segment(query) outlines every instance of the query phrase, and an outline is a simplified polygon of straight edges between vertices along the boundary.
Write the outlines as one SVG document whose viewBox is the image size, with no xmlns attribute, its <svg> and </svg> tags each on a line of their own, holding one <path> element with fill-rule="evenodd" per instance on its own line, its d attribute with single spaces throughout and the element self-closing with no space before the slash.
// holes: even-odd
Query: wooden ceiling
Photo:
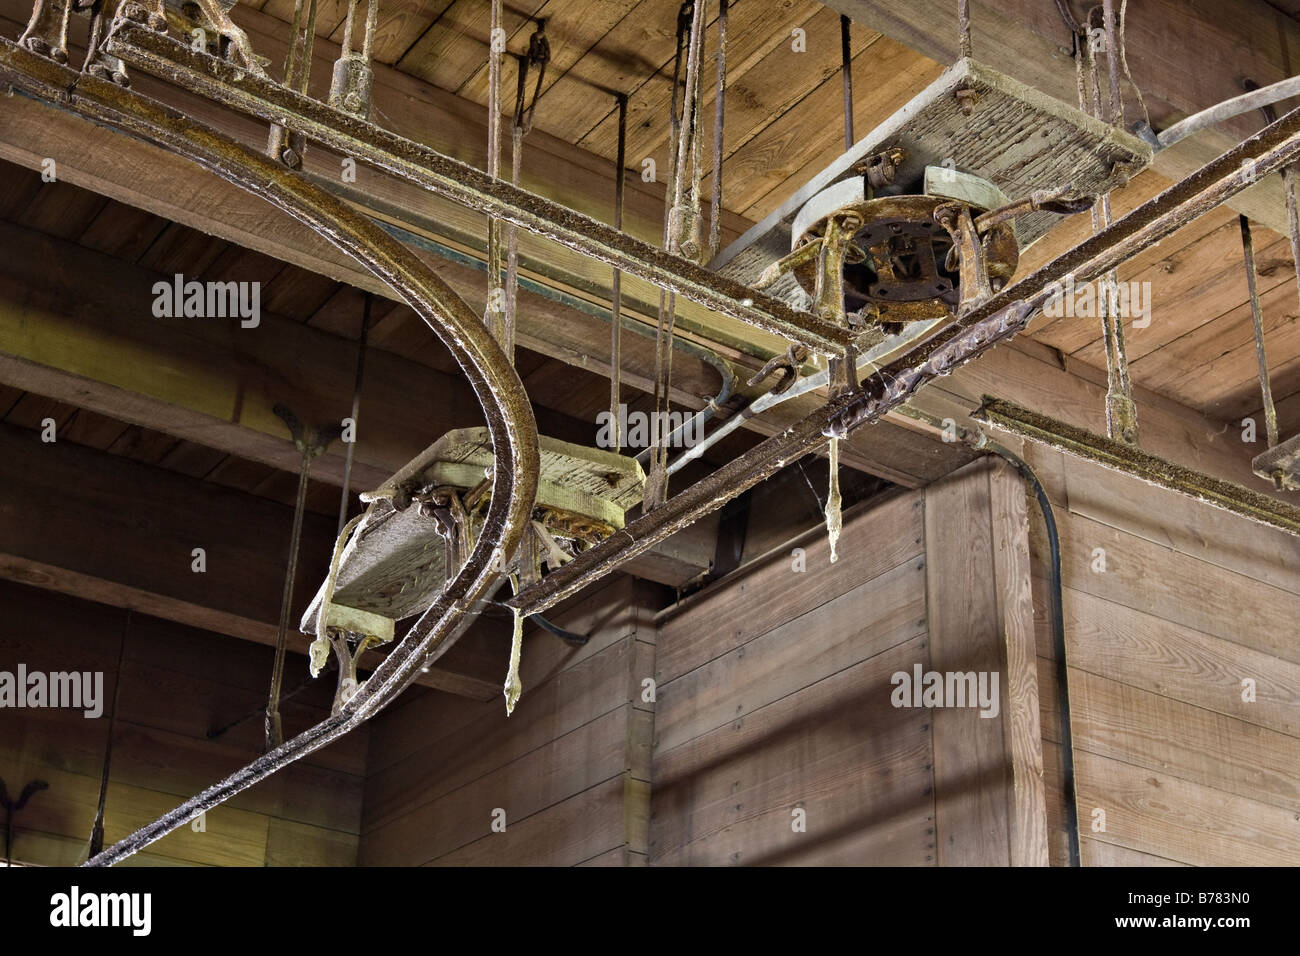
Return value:
<svg viewBox="0 0 1300 956">
<path fill-rule="evenodd" d="M 730 8 L 724 187 L 726 209 L 750 222 L 761 218 L 843 151 L 843 128 L 838 13 L 813 0 L 733 0 Z M 678 0 L 526 0 L 507 5 L 505 24 L 511 53 L 524 52 L 536 19 L 543 18 L 553 54 L 535 116 L 537 128 L 613 163 L 616 145 L 615 90 L 629 95 L 628 169 L 638 173 L 643 158 L 652 157 L 664 168 Z M 1236 216 L 1220 208 L 1121 268 L 1121 279 L 1152 282 L 1152 326 L 1128 331 L 1134 381 L 1223 422 L 1258 413 L 1260 403 Z M 8 165 L 0 185 L 0 217 L 160 272 L 261 280 L 266 309 L 308 325 L 355 340 L 361 295 L 351 287 L 63 183 L 42 186 L 36 175 Z M 488 0 L 395 0 L 382 4 L 375 48 L 380 61 L 476 104 L 487 103 Z M 884 120 L 941 73 L 942 65 L 857 22 L 852 30 L 856 131 L 861 134 Z M 1300 429 L 1300 359 L 1296 359 L 1296 303 L 1288 245 L 1280 236 L 1258 226 L 1256 240 L 1269 356 L 1284 435 Z M 519 368 L 536 403 L 588 424 L 604 405 L 605 380 L 597 375 L 523 349 Z M 371 341 L 378 347 L 453 374 L 449 358 L 404 306 L 379 301 Z M 1104 367 L 1097 322 L 1086 319 L 1038 320 L 1029 335 L 1081 363 Z M 1021 274 L 1088 234 L 1087 216 L 1064 223 L 1024 255 Z M 1168 184 L 1149 171 L 1113 197 L 1119 215 Z M 317 35 L 339 41 L 346 0 L 322 0 Z M 286 22 L 292 17 L 292 0 L 240 3 Z M 721 451 L 732 454 L 754 441 L 742 436 Z M 794 52 L 791 35 L 803 30 L 806 52 Z M 507 64 L 502 86 L 513 92 L 513 57 Z M 634 409 L 645 404 L 644 394 L 628 392 Z M 711 115 L 713 91 L 708 83 L 707 110 Z M 10 396 L 21 414 L 24 400 Z"/>
<path fill-rule="evenodd" d="M 724 205 L 751 220 L 758 221 L 785 198 L 790 181 L 801 182 L 843 152 L 843 119 L 839 15 L 815 0 L 731 0 L 728 27 Z M 544 19 L 552 53 L 535 116 L 535 127 L 614 162 L 617 148 L 616 91 L 628 95 L 628 165 L 639 172 L 643 158 L 655 157 L 659 170 L 667 169 L 668 122 L 679 0 L 524 0 L 505 4 L 503 19 L 509 53 L 525 53 L 538 19 Z M 488 102 L 487 60 L 490 11 L 488 0 L 395 0 L 381 3 L 375 41 L 375 59 L 483 106 Z M 852 30 L 856 130 L 871 129 L 939 75 L 943 66 L 857 24 Z M 316 34 L 341 43 L 346 0 L 321 0 Z M 252 0 L 251 7 L 287 22 L 292 20 L 293 0 Z M 513 109 L 516 65 L 509 57 L 502 78 L 506 109 Z M 707 53 L 715 53 L 717 4 L 711 5 Z M 795 52 L 791 36 L 796 29 L 804 31 L 806 51 Z M 706 113 L 712 117 L 715 89 L 706 81 Z"/>
<path fill-rule="evenodd" d="M 815 0 L 733 0 L 730 6 L 724 161 L 724 206 L 751 222 L 761 219 L 844 149 L 839 14 Z M 504 20 L 509 52 L 523 53 L 539 19 L 544 19 L 552 52 L 536 114 L 536 127 L 612 162 L 617 148 L 616 91 L 629 95 L 627 165 L 638 172 L 645 157 L 666 169 L 669 108 L 679 0 L 525 0 L 505 5 Z M 1152 326 L 1128 330 L 1128 346 L 1134 381 L 1221 421 L 1262 414 L 1237 216 L 1222 207 L 1121 268 L 1121 280 L 1151 283 Z M 381 5 L 375 47 L 378 60 L 480 105 L 487 105 L 488 0 L 399 0 Z M 1256 243 L 1266 340 L 1283 435 L 1300 430 L 1300 363 L 1296 318 L 1300 313 L 1288 245 L 1280 236 L 1257 225 Z M 855 129 L 859 135 L 883 121 L 939 75 L 944 66 L 859 23 L 852 30 Z M 1105 361 L 1097 321 L 1038 319 L 1030 335 L 1085 364 L 1104 369 Z M 1088 216 L 1064 223 L 1025 255 L 1021 274 L 1089 234 Z M 1113 197 L 1119 215 L 1169 184 L 1150 170 Z M 339 43 L 347 0 L 323 0 L 318 17 L 317 34 Z M 293 0 L 254 0 L 251 6 L 285 21 L 292 19 Z M 502 77 L 507 99 L 513 96 L 515 62 L 510 57 Z M 803 30 L 807 51 L 793 51 L 794 30 Z M 706 82 L 706 113 L 712 117 L 714 89 Z M 711 24 L 708 53 L 715 52 L 716 24 Z M 1296 14 L 1285 2 L 1272 4 L 1288 16 Z M 1146 56 L 1139 46 L 1130 46 L 1130 59 Z"/>
<path fill-rule="evenodd" d="M 1126 322 L 1126 343 L 1133 381 L 1225 423 L 1239 423 L 1244 416 L 1255 417 L 1260 435 L 1264 434 L 1261 392 L 1238 214 L 1221 206 L 1119 267 L 1119 281 L 1149 283 L 1150 326 L 1136 328 Z M 1265 343 L 1281 433 L 1284 438 L 1300 430 L 1300 303 L 1289 239 L 1257 224 L 1252 229 Z M 1085 364 L 1104 369 L 1105 353 L 1098 319 L 1041 317 L 1030 326 L 1030 336 Z M 1022 258 L 1021 275 L 1092 232 L 1089 216 L 1063 223 Z M 1149 170 L 1112 195 L 1114 214 L 1120 216 L 1171 184 Z"/>
<path fill-rule="evenodd" d="M 164 276 L 179 272 L 202 281 L 258 281 L 264 312 L 356 341 L 359 337 L 364 295 L 354 288 L 63 182 L 43 183 L 38 173 L 0 161 L 0 222 L 55 237 Z M 46 418 L 54 420 L 59 439 L 289 505 L 295 503 L 297 476 L 292 472 L 97 412 L 0 383 L 0 423 L 38 431 Z M 516 349 L 516 367 L 549 435 L 586 444 L 595 443 L 597 414 L 609 407 L 609 385 L 605 377 L 523 348 Z M 452 356 L 408 306 L 376 297 L 372 309 L 370 347 L 399 355 L 449 375 L 460 374 Z M 706 453 L 702 463 L 684 472 L 688 480 L 740 454 L 760 439 L 741 429 Z M 309 480 L 307 510 L 330 518 L 338 514 L 340 493 L 336 482 Z M 622 396 L 630 411 L 653 411 L 653 396 L 625 387 Z M 845 493 L 856 500 L 888 484 L 865 479 Z M 363 384 L 361 415 L 364 430 L 366 407 Z M 351 507 L 357 509 L 354 486 Z"/>
</svg>

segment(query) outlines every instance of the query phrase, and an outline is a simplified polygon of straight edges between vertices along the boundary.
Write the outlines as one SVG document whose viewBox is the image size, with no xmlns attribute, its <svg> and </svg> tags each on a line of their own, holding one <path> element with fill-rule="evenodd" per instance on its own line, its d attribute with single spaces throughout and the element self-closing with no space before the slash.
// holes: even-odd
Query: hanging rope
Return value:
<svg viewBox="0 0 1300 956">
<path fill-rule="evenodd" d="M 1123 110 L 1120 92 L 1117 23 L 1114 6 L 1115 0 L 1103 0 L 1103 24 L 1106 40 L 1108 75 L 1110 98 L 1108 120 L 1112 125 L 1123 127 Z"/>
<path fill-rule="evenodd" d="M 1102 329 L 1106 354 L 1108 387 L 1106 399 L 1107 437 L 1133 445 L 1138 444 L 1138 424 L 1126 351 L 1125 336 L 1122 318 L 1118 313 L 1118 272 L 1112 268 L 1102 279 Z M 1083 103 L 1083 109 L 1099 119 L 1103 118 L 1099 69 L 1090 44 L 1085 37 L 1077 49 L 1084 59 L 1091 85 L 1091 104 Z M 1091 215 L 1094 235 L 1111 224 L 1112 214 L 1109 194 L 1105 194 L 1094 204 Z M 1108 56 L 1112 64 L 1111 75 L 1115 77 L 1117 57 L 1114 46 L 1108 45 Z M 1117 97 L 1112 90 L 1111 103 L 1111 119 L 1116 121 Z M 1089 24 L 1099 11 L 1105 13 L 1101 7 L 1093 7 L 1089 15 Z M 1082 96 L 1087 86 L 1081 77 L 1078 85 Z"/>
<path fill-rule="evenodd" d="M 93 857 L 103 850 L 104 838 L 104 825 L 107 791 L 109 780 L 115 725 L 121 686 L 125 644 L 130 631 L 133 611 L 128 608 L 125 613 L 125 617 L 119 645 L 119 655 L 114 680 L 114 697 L 110 712 L 97 807 L 92 829 L 87 858 Z"/>
<path fill-rule="evenodd" d="M 689 10 L 690 16 L 685 35 L 686 57 L 685 81 L 681 91 L 681 117 L 671 124 L 677 137 L 670 143 L 672 159 L 670 202 L 666 225 L 666 248 L 671 254 L 695 258 L 701 254 L 698 237 L 700 165 L 698 119 L 702 103 L 702 65 L 706 0 L 685 3 L 679 13 L 679 33 L 678 52 L 674 69 L 674 109 L 678 99 L 677 78 L 681 73 L 683 15 Z M 666 420 L 670 409 L 672 347 L 675 321 L 675 294 L 661 292 L 656 334 L 655 407 L 659 420 Z M 652 449 L 642 509 L 648 513 L 667 499 L 668 469 L 667 435 L 660 435 Z M 690 187 L 685 186 L 689 175 Z"/>
<path fill-rule="evenodd" d="M 727 31 L 729 0 L 720 0 L 718 23 L 717 75 L 715 97 L 715 117 L 713 161 L 712 165 L 713 179 L 709 244 L 705 261 L 710 261 L 718 254 L 721 244 L 721 225 L 723 214 L 723 170 Z"/>
<path fill-rule="evenodd" d="M 503 32 L 501 26 L 501 14 L 502 0 L 491 0 L 491 12 L 489 42 L 489 81 L 487 173 L 497 179 L 500 173 L 500 105 L 501 63 L 504 52 Z M 500 345 L 504 343 L 506 326 L 503 251 L 500 219 L 490 218 L 488 226 L 488 296 L 484 316 L 485 326 Z"/>
<path fill-rule="evenodd" d="M 1290 243 L 1296 275 L 1298 292 L 1300 292 L 1300 215 L 1297 210 L 1296 181 L 1296 169 L 1295 164 L 1284 168 L 1284 186 L 1286 193 Z"/>
<path fill-rule="evenodd" d="M 347 445 L 337 533 L 341 533 L 346 522 L 350 495 L 350 480 L 353 464 L 359 418 L 359 405 L 368 340 L 372 316 L 373 295 L 367 291 L 364 296 L 364 301 L 351 412 L 352 430 L 352 440 Z"/>
<path fill-rule="evenodd" d="M 1119 14 L 1118 37 L 1118 56 L 1121 68 L 1125 78 L 1132 89 L 1139 106 L 1142 111 L 1145 123 L 1148 128 L 1151 124 L 1150 117 L 1142 92 L 1134 80 L 1127 62 L 1125 32 L 1127 17 L 1127 8 L 1128 0 L 1122 0 Z"/>
<path fill-rule="evenodd" d="M 621 415 L 621 272 L 616 266 L 613 270 L 611 297 L 611 346 L 610 409 L 613 426 L 614 452 L 618 453 L 621 449 L 622 424 Z M 615 93 L 618 109 L 618 139 L 615 175 L 615 191 L 613 224 L 615 229 L 622 230 L 624 208 L 627 117 L 628 96 L 623 93 Z"/>
<path fill-rule="evenodd" d="M 1271 389 L 1268 362 L 1265 349 L 1262 312 L 1257 289 L 1257 275 L 1251 229 L 1249 219 L 1244 215 L 1240 215 L 1239 219 L 1255 342 L 1267 437 L 1268 447 L 1273 448 L 1278 442 L 1277 416 Z"/>
<path fill-rule="evenodd" d="M 317 15 L 317 0 L 307 0 L 306 16 L 304 20 L 303 0 L 296 0 L 291 29 L 291 42 L 287 52 L 284 73 L 284 85 L 299 92 L 306 93 L 309 78 Z"/>
<path fill-rule="evenodd" d="M 971 30 L 969 0 L 958 0 L 959 40 L 959 57 L 964 59 L 972 57 Z"/>
</svg>

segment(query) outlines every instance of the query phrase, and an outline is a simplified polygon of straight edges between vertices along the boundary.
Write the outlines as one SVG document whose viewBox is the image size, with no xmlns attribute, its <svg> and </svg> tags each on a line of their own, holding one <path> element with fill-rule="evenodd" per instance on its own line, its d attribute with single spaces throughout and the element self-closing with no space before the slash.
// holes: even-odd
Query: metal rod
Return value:
<svg viewBox="0 0 1300 956">
<path fill-rule="evenodd" d="M 1226 100 L 1190 116 L 1162 131 L 1157 137 L 1160 148 L 1164 149 L 1199 131 L 1239 115 L 1300 95 L 1300 76 L 1294 76 Z"/>
<path fill-rule="evenodd" d="M 971 415 L 975 419 L 1028 439 L 1040 442 L 1103 466 L 1194 498 L 1206 504 L 1293 534 L 1300 534 L 1300 509 L 1272 496 L 1183 467 L 1108 438 L 1048 417 L 1010 402 L 986 396 L 982 405 Z"/>
<path fill-rule="evenodd" d="M 350 479 L 353 465 L 359 420 L 359 408 L 365 360 L 372 317 L 373 294 L 366 292 L 364 298 L 363 312 L 360 333 L 351 415 L 353 433 L 352 440 L 347 443 L 338 525 L 336 536 L 341 535 L 347 520 L 350 492 Z"/>
<path fill-rule="evenodd" d="M 123 627 L 119 645 L 119 655 L 114 680 L 114 695 L 109 717 L 98 800 L 89 846 L 88 858 L 97 854 L 103 849 L 105 815 L 107 791 L 109 783 L 114 734 L 120 696 L 125 645 L 130 629 L 133 611 L 129 607 L 125 613 Z"/>
<path fill-rule="evenodd" d="M 850 150 L 856 141 L 854 131 L 852 72 L 851 27 L 851 20 L 848 16 L 840 14 L 841 40 L 841 71 L 843 83 L 843 104 L 845 147 L 846 152 Z"/>
<path fill-rule="evenodd" d="M 958 0 L 959 42 L 959 58 L 970 58 L 972 54 L 970 13 L 969 0 Z"/>
<path fill-rule="evenodd" d="M 1248 217 L 1239 214 L 1239 220 L 1254 335 L 1268 446 L 1272 449 L 1278 442 L 1279 435 L 1276 410 L 1271 390 L 1269 369 L 1264 340 L 1263 318 L 1257 287 L 1257 274 L 1251 228 Z"/>
<path fill-rule="evenodd" d="M 836 354 L 857 339 L 857 334 L 752 289 L 550 200 L 489 176 L 483 171 L 269 81 L 238 70 L 220 60 L 192 53 L 184 44 L 151 31 L 124 26 L 109 45 L 111 53 L 142 70 L 254 116 L 272 119 L 291 113 L 296 127 L 316 142 L 388 172 L 477 211 L 512 222 L 523 229 L 599 260 L 718 312 L 826 354 Z"/>
</svg>

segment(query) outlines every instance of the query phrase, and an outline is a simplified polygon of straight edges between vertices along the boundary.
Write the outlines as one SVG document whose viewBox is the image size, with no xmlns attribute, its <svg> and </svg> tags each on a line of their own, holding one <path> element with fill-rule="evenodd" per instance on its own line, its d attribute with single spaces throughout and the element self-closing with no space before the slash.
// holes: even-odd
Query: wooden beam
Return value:
<svg viewBox="0 0 1300 956">
<path fill-rule="evenodd" d="M 153 283 L 171 278 L 22 227 L 0 223 L 0 243 L 9 253 L 0 260 L 0 381 L 296 473 L 300 458 L 273 406 L 285 402 L 306 423 L 337 423 L 350 414 L 356 344 L 278 315 L 262 314 L 256 328 L 242 328 L 238 320 L 153 317 Z M 376 349 L 369 355 L 353 478 L 357 488 L 376 487 L 446 430 L 483 423 L 479 401 L 464 379 Z M 543 410 L 541 427 L 563 440 L 589 440 L 594 426 Z M 340 485 L 346 447 L 338 442 L 312 465 L 315 477 Z"/>
<path fill-rule="evenodd" d="M 295 473 L 301 459 L 273 407 L 283 401 L 305 422 L 340 422 L 351 410 L 350 386 L 356 359 L 355 344 L 304 324 L 263 313 L 256 328 L 243 329 L 237 320 L 191 318 L 161 319 L 152 316 L 153 283 L 166 277 L 43 234 L 0 222 L 0 244 L 13 252 L 0 260 L 0 382 Z M 451 429 L 482 423 L 478 401 L 465 380 L 376 348 L 369 355 L 352 479 L 354 492 L 378 487 L 435 439 Z M 678 587 L 708 568 L 716 537 L 716 520 L 690 529 L 629 565 L 629 573 Z M 587 445 L 593 440 L 596 426 L 545 408 L 534 409 L 547 435 Z M 339 441 L 313 463 L 313 478 L 341 486 L 346 447 Z"/>
<path fill-rule="evenodd" d="M 950 700 L 933 712 L 936 831 L 939 865 L 1048 865 L 1048 852 L 1032 602 L 1029 589 L 1029 539 L 1022 487 L 990 461 L 972 464 L 925 490 L 926 585 L 930 644 L 928 670 L 942 674 L 1000 675 L 997 713 L 989 714 L 972 705 L 957 706 Z"/>
<path fill-rule="evenodd" d="M 1126 34 L 1128 62 L 1157 130 L 1165 128 L 1180 118 L 1242 93 L 1242 78 L 1266 85 L 1293 75 L 1289 52 L 1300 44 L 1300 23 L 1259 0 L 1151 0 L 1128 6 Z M 971 4 L 973 58 L 1065 102 L 1078 104 L 1070 34 L 1055 4 L 1029 0 L 975 0 Z M 957 5 L 949 0 L 917 0 L 903 4 L 889 0 L 825 0 L 828 6 L 943 64 L 956 60 L 958 39 Z M 1181 179 L 1264 125 L 1255 112 L 1206 130 L 1156 155 L 1153 168 L 1171 180 Z M 1280 232 L 1288 231 L 1281 178 L 1273 175 L 1228 202 L 1229 206 Z M 1141 117 L 1128 84 L 1123 84 L 1128 126 Z"/>
<path fill-rule="evenodd" d="M 43 442 L 39 432 L 0 425 L 0 483 L 6 490 L 0 511 L 0 578 L 147 614 L 257 643 L 274 646 L 291 525 L 292 509 L 267 500 L 64 441 Z M 498 694 L 506 658 L 502 655 L 499 668 L 489 667 L 471 642 L 453 647 L 421 680 L 424 685 L 484 700 Z M 293 605 L 296 614 L 306 606 L 326 571 L 334 535 L 332 520 L 306 514 Z M 307 638 L 297 632 L 295 615 L 288 642 L 292 652 L 305 654 Z M 205 571 L 194 571 L 195 549 L 202 548 Z"/>
<path fill-rule="evenodd" d="M 266 203 L 178 157 L 65 112 L 15 96 L 0 115 L 0 157 L 36 170 L 46 157 L 55 158 L 60 179 L 356 287 L 392 297 L 391 291 L 332 245 Z M 547 294 L 521 293 L 519 343 L 546 355 L 603 373 L 607 371 L 608 321 L 589 313 L 606 310 L 612 270 L 528 233 L 521 235 L 522 276 Z M 340 158 L 314 148 L 307 153 L 306 173 L 396 230 L 400 238 L 416 247 L 472 306 L 482 304 L 486 279 L 473 264 L 484 258 L 482 218 L 403 183 L 360 168 L 356 183 L 341 183 Z M 486 126 L 484 110 L 388 68 L 379 68 L 376 82 L 392 100 L 376 95 L 387 127 L 442 148 L 455 157 L 475 163 Z M 914 488 L 964 462 L 945 445 L 887 423 L 852 437 L 840 450 L 844 464 Z M 560 176 L 554 183 L 525 177 L 524 185 L 599 217 L 603 195 L 613 195 L 609 164 L 538 131 L 528 137 L 530 159 L 524 166 Z M 744 393 L 744 371 L 758 368 L 769 355 L 784 350 L 785 342 L 680 301 L 678 329 L 736 364 Z M 263 127 L 135 73 L 133 86 L 151 95 L 163 94 L 201 119 L 249 142 L 265 142 Z M 690 408 L 702 408 L 717 389 L 717 373 L 687 355 L 674 358 L 675 398 Z M 623 380 L 633 387 L 650 389 L 654 343 L 636 335 L 624 335 Z M 625 315 L 652 325 L 659 293 L 646 283 L 624 277 Z M 746 425 L 761 434 L 774 434 L 807 413 L 821 399 L 809 395 Z M 258 50 L 270 51 L 287 25 L 245 9 L 245 28 L 265 39 Z M 628 192 L 657 217 L 662 188 L 631 177 Z M 0 29 L 18 30 L 18 0 L 0 0 Z M 314 50 L 318 60 L 334 56 L 318 41 Z M 645 235 L 650 226 L 629 223 L 628 232 Z M 658 235 L 659 219 L 654 217 L 651 239 Z M 730 220 L 737 230 L 747 223 Z"/>
</svg>

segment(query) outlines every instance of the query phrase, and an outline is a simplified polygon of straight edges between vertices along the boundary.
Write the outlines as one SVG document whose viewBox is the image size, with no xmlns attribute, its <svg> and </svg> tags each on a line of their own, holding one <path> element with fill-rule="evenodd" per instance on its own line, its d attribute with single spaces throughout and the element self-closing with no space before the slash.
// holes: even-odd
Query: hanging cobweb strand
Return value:
<svg viewBox="0 0 1300 956">
<path fill-rule="evenodd" d="M 518 608 L 513 608 L 513 630 L 510 656 L 507 675 L 503 690 L 506 702 L 507 717 L 511 715 L 522 693 L 522 686 L 520 674 L 521 650 L 522 652 L 523 615 Z M 520 587 L 519 583 L 512 574 L 511 579 L 515 593 L 519 593 Z"/>
<path fill-rule="evenodd" d="M 828 443 L 829 459 L 829 491 L 825 511 L 825 517 L 829 543 L 831 564 L 838 560 L 837 545 L 842 529 L 842 501 L 839 484 L 839 438 L 831 438 Z"/>
<path fill-rule="evenodd" d="M 516 608 L 513 612 L 513 633 L 510 658 L 507 676 L 504 688 L 507 716 L 511 715 L 522 693 L 522 685 L 520 675 L 520 666 L 522 643 L 522 630 L 523 616 L 521 611 Z"/>
</svg>

